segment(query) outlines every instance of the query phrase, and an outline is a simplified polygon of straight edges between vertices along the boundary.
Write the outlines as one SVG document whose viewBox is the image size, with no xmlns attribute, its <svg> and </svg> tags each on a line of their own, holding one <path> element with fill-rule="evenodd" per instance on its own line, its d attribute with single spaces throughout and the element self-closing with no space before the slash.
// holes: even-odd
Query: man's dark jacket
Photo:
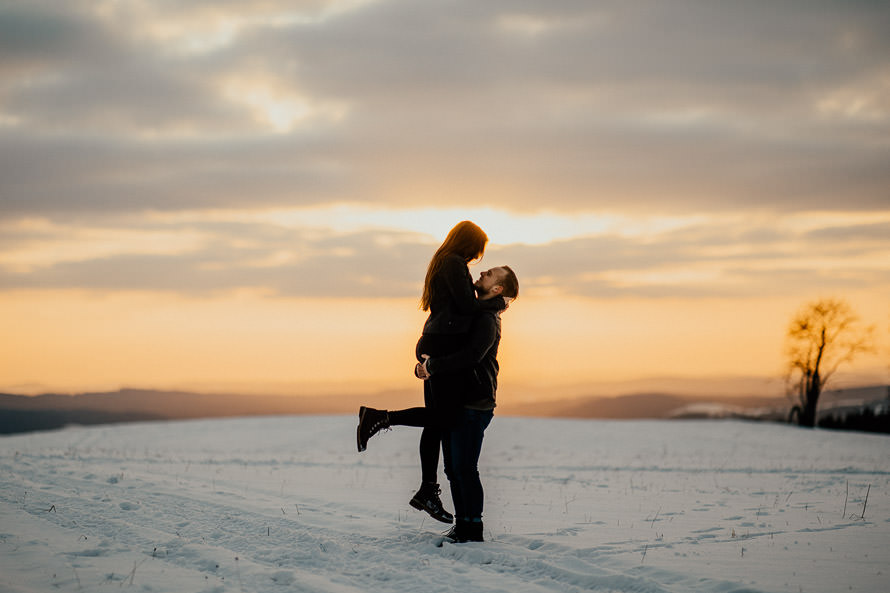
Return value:
<svg viewBox="0 0 890 593">
<path fill-rule="evenodd" d="M 463 347 L 451 354 L 430 358 L 427 368 L 433 377 L 449 374 L 460 378 L 464 388 L 454 395 L 461 399 L 452 403 L 459 405 L 479 409 L 493 409 L 495 405 L 499 367 L 497 359 L 498 348 L 501 336 L 501 321 L 499 311 L 486 310 L 476 314 L 471 321 L 469 333 Z"/>
</svg>

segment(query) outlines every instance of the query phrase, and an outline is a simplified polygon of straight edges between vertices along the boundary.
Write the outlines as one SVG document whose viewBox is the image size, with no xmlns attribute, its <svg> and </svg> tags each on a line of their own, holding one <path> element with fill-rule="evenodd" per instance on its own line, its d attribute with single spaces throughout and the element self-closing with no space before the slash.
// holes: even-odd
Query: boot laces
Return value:
<svg viewBox="0 0 890 593">
<path fill-rule="evenodd" d="M 388 417 L 386 418 L 382 418 L 371 425 L 370 430 L 370 434 L 374 434 L 382 430 L 389 431 L 391 429 L 388 423 Z"/>
</svg>

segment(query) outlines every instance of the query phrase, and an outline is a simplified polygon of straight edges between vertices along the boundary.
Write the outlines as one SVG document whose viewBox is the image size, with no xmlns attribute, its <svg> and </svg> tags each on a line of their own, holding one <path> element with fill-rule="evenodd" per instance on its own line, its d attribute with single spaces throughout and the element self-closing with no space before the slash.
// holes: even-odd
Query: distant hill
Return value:
<svg viewBox="0 0 890 593">
<path fill-rule="evenodd" d="M 33 396 L 21 396 L 0 394 L 0 409 L 39 410 L 100 410 L 111 413 L 142 413 L 171 418 L 187 418 L 292 414 L 337 413 L 352 411 L 354 395 L 299 396 L 272 396 L 216 393 L 212 394 L 177 391 L 162 391 L 126 388 L 114 392 L 86 393 L 70 395 L 48 394 Z"/>
<path fill-rule="evenodd" d="M 70 425 L 92 425 L 159 420 L 165 420 L 162 416 L 136 413 L 117 413 L 92 410 L 31 410 L 9 409 L 0 408 L 0 435 L 57 429 Z"/>
<path fill-rule="evenodd" d="M 70 395 L 50 394 L 31 396 L 0 394 L 0 434 L 5 434 L 58 428 L 71 424 L 99 424 L 117 422 L 247 416 L 327 414 L 355 413 L 361 404 L 379 405 L 383 407 L 406 407 L 419 404 L 418 392 L 393 390 L 370 395 L 340 394 L 317 396 L 275 396 L 232 394 L 211 394 L 175 391 L 162 391 L 126 388 L 114 392 L 86 393 Z"/>
<path fill-rule="evenodd" d="M 654 419 L 677 418 L 727 417 L 735 417 L 735 411 L 748 410 L 756 410 L 772 418 L 785 417 L 790 406 L 785 398 L 743 397 L 708 398 L 683 396 L 662 393 L 643 393 L 609 397 L 593 396 L 546 402 L 541 402 L 510 407 L 504 410 L 519 415 L 550 417 L 568 417 L 618 419 Z M 741 412 L 738 416 L 747 416 Z"/>
<path fill-rule="evenodd" d="M 140 421 L 245 416 L 327 414 L 353 414 L 362 404 L 383 408 L 394 409 L 421 405 L 418 390 L 392 390 L 369 394 L 348 393 L 308 396 L 275 396 L 232 394 L 213 394 L 178 391 L 163 391 L 128 388 L 113 392 L 73 394 L 47 394 L 32 396 L 0 394 L 0 434 L 6 434 L 59 428 L 72 424 L 86 425 Z M 529 403 L 500 402 L 498 408 L 499 414 L 519 416 L 621 419 L 720 418 L 744 418 L 762 420 L 785 421 L 791 406 L 790 400 L 781 397 L 687 396 L 664 393 L 637 393 L 611 397 L 593 396 Z M 820 415 L 849 418 L 869 402 L 886 402 L 890 395 L 890 387 L 881 385 L 825 392 L 820 402 Z M 830 422 L 842 423 L 843 419 Z"/>
<path fill-rule="evenodd" d="M 786 421 L 793 403 L 785 397 L 739 396 L 688 396 L 666 393 L 636 393 L 609 397 L 599 395 L 523 404 L 505 405 L 498 409 L 507 414 L 547 417 L 570 417 L 616 419 L 662 419 L 735 418 L 775 421 Z M 824 391 L 819 403 L 819 417 L 837 417 L 865 407 L 884 409 L 890 401 L 890 385 L 872 385 Z"/>
</svg>

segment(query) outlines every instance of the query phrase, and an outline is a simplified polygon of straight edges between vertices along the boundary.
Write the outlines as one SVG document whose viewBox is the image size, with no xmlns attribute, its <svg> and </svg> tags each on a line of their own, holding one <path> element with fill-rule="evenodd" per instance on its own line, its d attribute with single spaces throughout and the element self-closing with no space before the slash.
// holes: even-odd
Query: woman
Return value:
<svg viewBox="0 0 890 593">
<path fill-rule="evenodd" d="M 421 353 L 435 357 L 453 353 L 464 343 L 475 315 L 484 309 L 503 310 L 507 305 L 502 297 L 481 301 L 477 300 L 468 264 L 483 257 L 488 238 L 480 227 L 469 221 L 462 221 L 452 229 L 429 263 L 420 304 L 422 310 L 430 312 L 416 347 L 417 360 L 422 362 Z M 422 484 L 410 502 L 412 507 L 426 512 L 439 521 L 451 523 L 454 517 L 442 507 L 437 475 L 442 433 L 454 420 L 459 408 L 458 390 L 463 389 L 459 380 L 455 375 L 441 374 L 424 381 L 424 407 L 393 411 L 378 410 L 362 406 L 359 411 L 359 424 L 357 430 L 358 451 L 365 451 L 368 439 L 381 430 L 396 425 L 423 427 L 419 446 L 422 475 Z"/>
</svg>

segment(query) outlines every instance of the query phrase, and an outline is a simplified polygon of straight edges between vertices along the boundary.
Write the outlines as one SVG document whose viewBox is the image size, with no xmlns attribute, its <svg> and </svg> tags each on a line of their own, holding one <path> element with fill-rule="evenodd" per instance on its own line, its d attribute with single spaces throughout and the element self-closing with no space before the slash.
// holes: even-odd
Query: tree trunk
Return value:
<svg viewBox="0 0 890 593">
<path fill-rule="evenodd" d="M 800 426 L 813 427 L 816 425 L 816 413 L 818 400 L 821 394 L 821 382 L 819 372 L 817 368 L 808 382 L 806 390 L 806 395 L 803 409 L 800 418 Z"/>
</svg>

